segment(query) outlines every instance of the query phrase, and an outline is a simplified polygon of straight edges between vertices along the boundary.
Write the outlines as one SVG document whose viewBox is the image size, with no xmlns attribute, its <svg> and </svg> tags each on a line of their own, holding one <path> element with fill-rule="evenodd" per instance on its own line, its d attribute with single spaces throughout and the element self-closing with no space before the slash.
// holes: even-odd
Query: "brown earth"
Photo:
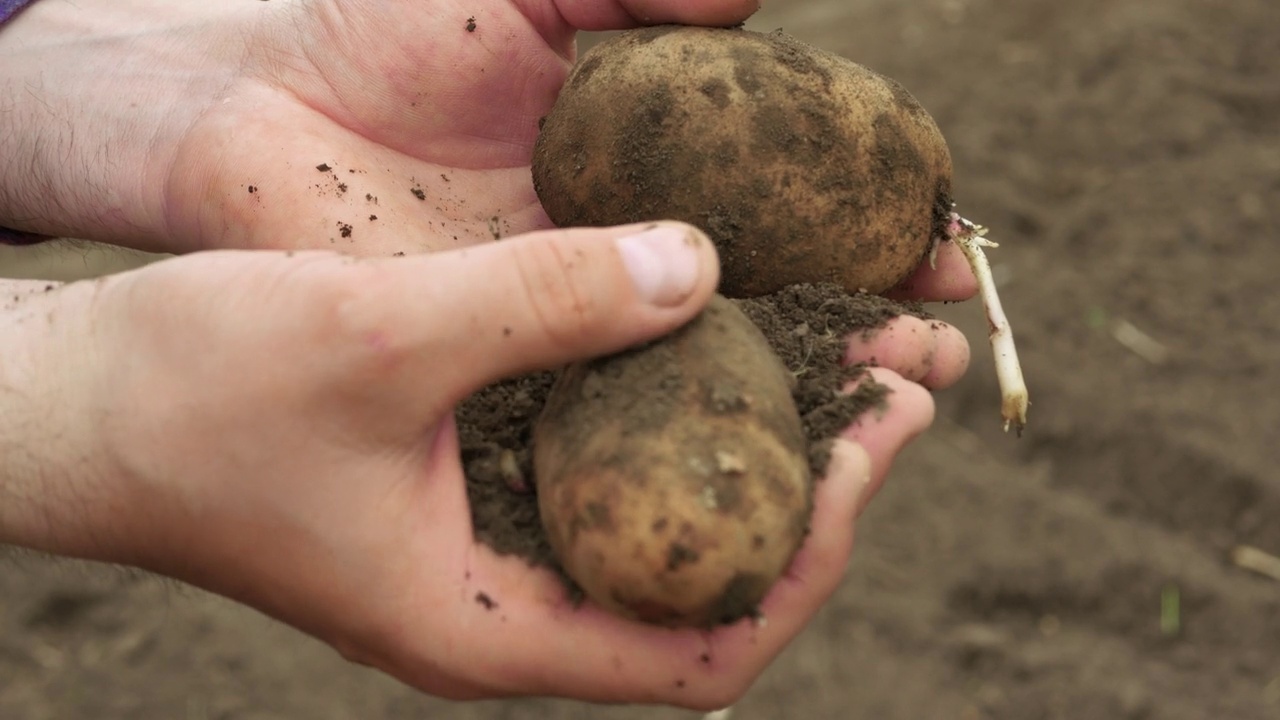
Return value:
<svg viewBox="0 0 1280 720">
<path fill-rule="evenodd" d="M 1280 480 L 1270 428 L 1280 427 L 1280 296 L 1273 275 L 1280 265 L 1280 70 L 1280 6 L 1272 0 L 1095 0 L 1007 3 L 990 0 L 812 0 L 772 4 L 750 24 L 763 31 L 779 27 L 901 80 L 933 115 L 952 145 L 960 210 L 1005 244 L 993 253 L 1033 393 L 1031 424 L 1021 441 L 1000 433 L 981 311 L 972 303 L 937 310 L 974 338 L 975 366 L 960 386 L 938 394 L 940 417 L 933 431 L 904 454 L 884 492 L 868 512 L 845 586 L 735 710 L 734 718 L 1130 718 L 1247 720 L 1280 717 L 1280 582 L 1243 570 L 1230 560 L 1240 544 L 1280 555 Z M 0 573 L 0 718 L 459 718 L 696 718 L 695 714 L 655 708 L 602 708 L 555 700 L 452 704 L 426 698 L 372 672 L 343 663 L 330 650 L 258 615 L 195 591 L 98 568 L 18 556 Z M 9 252 L 0 270 L 27 272 Z M 63 275 L 85 272 L 88 262 L 77 257 Z"/>
</svg>

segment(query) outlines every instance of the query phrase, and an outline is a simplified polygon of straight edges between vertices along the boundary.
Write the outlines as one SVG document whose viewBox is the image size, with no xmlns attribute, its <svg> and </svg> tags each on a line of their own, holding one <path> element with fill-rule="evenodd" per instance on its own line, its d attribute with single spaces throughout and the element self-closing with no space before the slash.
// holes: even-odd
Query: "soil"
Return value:
<svg viewBox="0 0 1280 720">
<path fill-rule="evenodd" d="M 955 165 L 953 192 L 962 214 L 989 227 L 1001 247 L 991 252 L 1032 392 L 1030 423 L 1021 440 L 1001 432 L 983 315 L 975 302 L 929 309 L 967 332 L 975 348 L 972 369 L 958 386 L 936 394 L 939 412 L 934 428 L 905 451 L 859 525 L 858 545 L 843 586 L 734 710 L 733 720 L 776 718 L 1269 720 L 1280 716 L 1280 583 L 1232 562 L 1239 545 L 1280 556 L 1280 488 L 1274 430 L 1280 423 L 1280 297 L 1274 276 L 1280 266 L 1280 59 L 1280 5 L 1271 0 L 1081 0 L 1077 2 L 970 0 L 799 0 L 767 4 L 749 26 L 766 32 L 777 27 L 896 78 L 929 110 L 947 137 Z M 19 556 L 5 560 L 0 577 L 0 717 L 31 719 L 193 718 L 238 720 L 370 718 L 696 720 L 698 714 L 648 707 L 600 707 L 546 699 L 447 704 L 344 661 L 309 638 L 218 598 L 116 570 Z M 5 272 L 21 272 L 18 249 L 0 255 Z M 85 272 L 82 252 L 58 276 Z"/>
</svg>

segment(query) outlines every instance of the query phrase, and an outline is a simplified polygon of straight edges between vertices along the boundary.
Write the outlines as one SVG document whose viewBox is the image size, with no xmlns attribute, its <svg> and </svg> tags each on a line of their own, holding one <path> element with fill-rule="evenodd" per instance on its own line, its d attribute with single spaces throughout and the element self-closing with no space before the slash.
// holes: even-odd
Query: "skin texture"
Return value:
<svg viewBox="0 0 1280 720">
<path fill-rule="evenodd" d="M 767 627 L 741 623 L 712 633 L 648 629 L 568 602 L 557 578 L 495 555 L 473 542 L 451 411 L 460 398 L 495 378 L 613 351 L 667 332 L 701 309 L 718 279 L 716 256 L 701 243 L 696 265 L 643 282 L 656 299 L 643 300 L 612 241 L 638 228 L 548 231 L 527 176 L 536 117 L 548 107 L 572 60 L 572 31 L 671 21 L 731 24 L 755 8 L 740 2 L 441 2 L 430 6 L 403 1 L 233 3 L 40 0 L 0 32 L 0 225 L 185 254 L 140 270 L 73 285 L 0 281 L 0 543 L 150 569 L 234 598 L 324 640 L 345 656 L 449 699 L 541 695 L 712 708 L 733 702 L 804 627 L 838 585 L 851 550 L 854 520 L 886 476 L 897 452 L 933 420 L 929 390 L 894 371 L 922 366 L 924 347 L 936 348 L 923 381 L 940 388 L 959 378 L 968 349 L 959 333 L 943 328 L 875 373 L 894 390 L 888 410 L 847 430 L 828 481 L 819 484 L 812 533 L 783 579 L 763 602 Z M 972 278 L 948 272 L 951 248 L 944 247 L 938 271 L 920 270 L 909 292 L 924 299 L 961 299 L 972 294 Z M 332 225 L 366 192 L 383 199 L 381 217 L 337 248 Z M 317 193 L 313 173 L 321 161 L 340 171 L 361 168 L 359 193 Z M 445 194 L 441 172 L 467 208 L 416 200 L 405 184 L 416 177 L 430 199 Z M 488 220 L 498 210 L 512 236 L 489 244 Z M 501 614 L 487 612 L 473 600 L 478 589 L 500 602 Z"/>
</svg>

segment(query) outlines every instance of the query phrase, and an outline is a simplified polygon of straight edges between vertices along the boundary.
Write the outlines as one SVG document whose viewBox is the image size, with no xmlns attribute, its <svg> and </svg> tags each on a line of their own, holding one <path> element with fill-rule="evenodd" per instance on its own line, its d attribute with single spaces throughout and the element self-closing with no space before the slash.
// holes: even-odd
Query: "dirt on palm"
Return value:
<svg viewBox="0 0 1280 720">
<path fill-rule="evenodd" d="M 938 121 L 953 151 L 955 201 L 1003 245 L 991 253 L 1032 391 L 1031 423 L 1021 441 L 1001 433 L 982 310 L 973 303 L 929 309 L 967 332 L 976 353 L 962 384 L 936 395 L 940 415 L 930 432 L 907 450 L 858 527 L 858 546 L 843 586 L 735 709 L 733 718 L 862 718 L 1260 720 L 1280 717 L 1280 581 L 1240 566 L 1241 549 L 1280 556 L 1280 478 L 1272 429 L 1280 423 L 1280 297 L 1274 276 L 1280 259 L 1280 62 L 1280 5 L 1271 0 L 1082 0 L 1076 2 L 969 0 L 798 0 L 767 5 L 749 24 L 829 48 L 900 81 Z M 593 706 L 564 701 L 520 700 L 459 704 L 429 698 L 342 659 L 313 640 L 220 599 L 118 571 L 18 556 L 0 574 L 0 718 L 215 718 L 398 718 L 697 719 L 697 714 L 662 708 Z"/>
</svg>

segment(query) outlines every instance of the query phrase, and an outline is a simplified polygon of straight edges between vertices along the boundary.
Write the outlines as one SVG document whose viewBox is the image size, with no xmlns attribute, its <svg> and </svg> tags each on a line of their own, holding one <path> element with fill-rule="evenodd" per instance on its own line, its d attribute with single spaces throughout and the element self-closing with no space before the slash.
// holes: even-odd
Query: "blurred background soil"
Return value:
<svg viewBox="0 0 1280 720">
<path fill-rule="evenodd" d="M 936 428 L 907 451 L 861 527 L 856 557 L 837 596 L 734 711 L 734 718 L 1151 718 L 1182 720 L 1280 718 L 1280 583 L 1232 561 L 1239 545 L 1280 555 L 1280 291 L 1280 53 L 1280 5 L 1273 0 L 1024 0 L 780 0 L 768 4 L 749 26 L 790 32 L 900 80 L 933 114 L 951 144 L 959 209 L 1004 244 L 992 255 L 1021 348 L 1034 403 L 1029 431 L 1020 441 L 999 432 L 995 385 L 980 307 L 973 302 L 938 309 L 968 333 L 977 352 L 963 384 L 940 393 Z M 116 570 L 18 555 L 0 560 L 0 717 L 6 720 L 152 718 L 264 720 L 268 718 L 593 718 L 680 719 L 697 715 L 659 708 L 603 708 L 553 700 L 452 704 L 433 700 L 340 659 L 325 647 L 253 613 L 197 591 Z M 0 253 L 0 274 L 74 278 L 127 267 L 139 258 L 107 249 L 9 250 Z"/>
</svg>

